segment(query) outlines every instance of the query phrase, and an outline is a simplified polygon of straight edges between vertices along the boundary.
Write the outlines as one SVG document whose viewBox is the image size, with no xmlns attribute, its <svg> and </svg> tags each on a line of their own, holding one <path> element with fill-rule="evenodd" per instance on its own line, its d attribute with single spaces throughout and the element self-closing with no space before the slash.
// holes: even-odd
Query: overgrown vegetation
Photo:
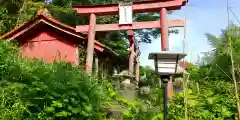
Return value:
<svg viewBox="0 0 240 120">
<path fill-rule="evenodd" d="M 107 98 L 106 88 L 102 85 L 95 79 L 90 77 L 78 68 L 72 67 L 72 65 L 65 63 L 58 63 L 48 64 L 41 61 L 36 60 L 32 61 L 24 60 L 18 57 L 18 51 L 17 47 L 12 45 L 8 42 L 4 41 L 1 41 L 0 45 L 1 53 L 0 51 L 1 71 L 1 80 L 0 84 L 1 88 L 1 93 L 0 100 L 1 98 L 0 118 L 5 120 L 16 119 L 74 119 L 78 118 L 85 119 L 102 119 L 103 115 L 102 109 L 105 104 L 104 103 Z"/>
<path fill-rule="evenodd" d="M 125 99 L 118 94 L 107 80 L 99 80 L 90 76 L 81 70 L 81 68 L 77 68 L 67 63 L 60 62 L 56 62 L 52 64 L 44 63 L 43 61 L 22 59 L 19 55 L 17 46 L 9 41 L 0 41 L 0 66 L 1 74 L 0 89 L 1 93 L 0 98 L 0 119 L 5 120 L 39 119 L 40 120 L 69 119 L 73 120 L 77 119 L 82 120 L 102 120 L 106 119 L 106 109 L 114 105 L 118 106 L 124 110 L 124 118 L 129 120 L 136 119 L 146 119 L 158 112 L 148 103 L 144 104 L 144 102 L 139 99 L 131 102 Z M 154 112 L 149 112 L 148 109 L 153 109 Z"/>
<path fill-rule="evenodd" d="M 227 29 L 223 30 L 221 35 L 219 37 L 208 33 L 206 36 L 209 42 L 212 46 L 213 50 L 205 54 L 205 58 L 204 56 L 196 66 L 192 65 L 188 70 L 190 77 L 188 81 L 187 98 L 187 118 L 183 115 L 185 114 L 184 101 L 184 91 L 178 92 L 172 97 L 170 101 L 168 119 L 175 120 L 226 120 L 237 120 L 237 108 L 235 95 L 234 90 L 234 83 L 232 79 L 230 58 L 229 49 L 229 38 L 231 37 L 232 43 L 231 41 L 232 47 L 234 64 L 235 70 L 237 74 L 236 77 L 239 83 L 239 53 L 239 40 L 240 36 L 239 31 L 239 27 L 232 25 Z M 163 95 L 161 89 L 163 88 L 153 87 L 157 85 L 152 85 L 152 90 L 151 92 L 144 101 L 150 108 L 148 107 L 149 112 L 145 113 L 138 112 L 136 116 L 140 116 L 149 115 L 147 119 L 151 118 L 154 119 L 159 118 L 159 120 L 163 119 L 162 108 L 162 99 Z M 152 79 L 157 81 L 157 78 L 154 78 L 154 71 L 150 72 L 148 68 L 142 69 L 143 76 L 148 77 L 148 82 L 153 83 Z M 152 108 L 150 107 L 155 108 L 154 112 L 149 110 Z M 156 88 L 161 91 L 155 92 Z M 153 96 L 155 97 L 148 97 Z"/>
<path fill-rule="evenodd" d="M 149 94 L 144 96 L 138 96 L 135 101 L 129 101 L 121 97 L 107 80 L 99 80 L 90 76 L 82 71 L 81 68 L 73 67 L 69 64 L 65 63 L 56 63 L 50 64 L 37 60 L 25 60 L 20 58 L 16 45 L 6 41 L 1 41 L 0 44 L 0 101 L 0 119 L 5 120 L 20 120 L 24 119 L 31 120 L 53 120 L 57 119 L 70 120 L 102 120 L 106 119 L 106 108 L 116 105 L 120 108 L 124 109 L 124 120 L 162 120 L 162 100 L 163 92 L 159 84 L 158 76 L 149 68 L 143 66 L 141 69 L 142 82 L 150 86 L 151 90 Z M 210 34 L 205 34 L 213 48 L 201 61 L 198 65 L 190 67 L 188 71 L 191 77 L 188 82 L 187 119 L 184 115 L 185 110 L 184 105 L 184 95 L 183 91 L 176 93 L 170 101 L 168 119 L 175 120 L 189 119 L 196 120 L 232 120 L 237 119 L 237 109 L 233 89 L 233 82 L 231 78 L 231 67 L 229 52 L 229 38 L 231 35 L 232 43 L 234 64 L 237 79 L 239 79 L 239 66 L 240 40 L 239 27 L 232 25 L 229 30 L 224 30 L 221 36 L 217 37 Z M 31 18 L 39 8 L 47 8 L 50 12 L 52 16 L 69 25 L 75 26 L 77 24 L 87 24 L 88 18 L 80 17 L 70 8 L 72 3 L 85 4 L 98 4 L 115 3 L 119 1 L 115 0 L 110 1 L 104 0 L 74 0 L 70 2 L 67 0 L 53 0 L 52 5 L 45 5 L 43 0 L 0 0 L 0 34 L 4 33 L 19 24 Z M 125 37 L 127 33 L 118 32 L 114 32 L 109 34 L 101 33 L 97 36 L 100 40 L 113 48 L 119 52 L 124 54 L 128 46 Z M 136 31 L 141 39 L 138 41 L 147 42 L 151 42 L 149 36 L 157 37 L 159 30 L 150 30 L 148 31 Z M 151 13 L 149 14 L 139 14 L 135 15 L 135 20 L 154 20 L 158 19 L 158 14 Z M 117 21 L 116 16 L 111 17 L 107 16 L 98 18 L 98 23 L 109 23 Z M 108 41 L 116 40 L 112 42 Z"/>
<path fill-rule="evenodd" d="M 81 68 L 74 67 L 70 64 L 62 62 L 56 62 L 52 64 L 44 63 L 43 61 L 22 59 L 19 55 L 17 46 L 7 41 L 0 41 L 0 66 L 1 74 L 0 89 L 1 93 L 0 98 L 0 119 L 5 120 L 15 120 L 30 119 L 37 120 L 35 119 L 44 120 L 66 119 L 73 120 L 77 119 L 80 120 L 101 120 L 106 119 L 106 109 L 113 105 L 118 105 L 126 111 L 125 115 L 128 119 L 131 110 L 135 112 L 140 105 L 139 101 L 130 102 L 118 95 L 118 94 L 107 80 L 99 80 L 90 76 L 81 70 Z"/>
<path fill-rule="evenodd" d="M 233 57 L 234 65 L 236 73 L 238 73 L 239 65 L 239 44 L 240 46 L 239 40 L 240 36 L 239 31 L 239 27 L 234 25 L 230 25 L 228 29 L 222 30 L 222 34 L 218 37 L 208 33 L 206 36 L 209 42 L 213 49 L 214 50 L 207 52 L 201 61 L 198 66 L 193 66 L 188 70 L 191 75 L 190 79 L 188 82 L 189 86 L 188 97 L 188 109 L 189 119 L 205 120 L 209 119 L 230 120 L 237 119 L 237 108 L 235 95 L 234 88 L 234 83 L 232 79 L 230 55 L 229 49 L 232 49 L 233 53 Z M 183 119 L 183 93 L 178 93 L 173 99 L 170 111 L 169 110 L 170 115 L 169 117 L 176 120 Z M 237 81 L 239 83 L 239 75 L 236 75 Z M 232 48 L 229 47 L 231 43 Z M 231 37 L 231 42 L 229 41 Z M 196 85 L 199 84 L 199 87 Z"/>
<path fill-rule="evenodd" d="M 73 67 L 69 64 L 65 63 L 57 63 L 49 64 L 36 60 L 26 60 L 19 58 L 17 46 L 7 41 L 0 41 L 0 74 L 1 78 L 0 85 L 0 89 L 1 93 L 0 98 L 0 119 L 6 120 L 37 119 L 75 119 L 102 120 L 106 119 L 106 108 L 116 105 L 124 110 L 124 120 L 155 120 L 162 119 L 162 88 L 157 85 L 157 77 L 151 69 L 147 68 L 141 68 L 141 75 L 147 77 L 151 86 L 150 94 L 146 95 L 144 99 L 141 97 L 137 97 L 135 101 L 129 101 L 121 97 L 107 80 L 99 80 L 88 75 L 79 68 Z M 233 92 L 233 83 L 227 73 L 228 68 L 224 68 L 218 69 L 211 65 L 217 61 L 221 63 L 218 58 L 220 54 L 210 54 L 215 56 L 210 56 L 215 59 L 209 61 L 204 59 L 205 63 L 198 66 L 191 66 L 188 71 L 191 76 L 188 82 L 188 99 L 187 103 L 188 107 L 188 119 L 207 120 L 211 119 L 228 120 L 236 119 L 237 115 L 236 103 Z M 183 100 L 184 96 L 183 92 L 179 92 L 172 97 L 169 108 L 169 119 L 174 120 L 180 120 L 184 119 L 184 104 Z M 228 49 L 224 46 L 220 47 L 226 43 L 220 41 L 219 47 L 215 47 L 215 52 L 219 49 Z M 237 37 L 233 39 L 233 44 L 238 44 Z M 215 73 L 222 73 L 223 78 Z M 195 87 L 197 83 L 199 83 L 199 87 Z"/>
</svg>

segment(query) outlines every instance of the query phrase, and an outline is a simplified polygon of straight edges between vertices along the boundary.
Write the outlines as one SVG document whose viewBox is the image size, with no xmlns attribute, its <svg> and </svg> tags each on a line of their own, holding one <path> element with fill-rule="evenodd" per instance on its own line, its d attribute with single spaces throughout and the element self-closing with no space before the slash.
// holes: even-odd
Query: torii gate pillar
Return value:
<svg viewBox="0 0 240 120">
<path fill-rule="evenodd" d="M 129 68 L 128 68 L 130 73 L 133 74 L 134 63 L 135 51 L 134 52 L 135 47 L 134 34 L 135 33 L 131 30 L 129 30 L 127 31 L 128 35 L 128 39 L 130 44 L 130 48 L 129 61 Z"/>
<path fill-rule="evenodd" d="M 162 51 L 166 51 L 169 50 L 168 35 L 169 34 L 168 31 L 168 16 L 167 9 L 165 8 L 161 8 L 160 13 L 160 26 L 161 26 L 160 30 L 161 34 L 160 32 L 161 36 L 161 47 Z"/>
<path fill-rule="evenodd" d="M 88 34 L 87 50 L 86 62 L 85 69 L 86 72 L 91 73 L 92 71 L 93 56 L 94 52 L 94 47 L 95 33 L 96 19 L 96 15 L 92 13 L 90 16 L 90 20 Z"/>
</svg>

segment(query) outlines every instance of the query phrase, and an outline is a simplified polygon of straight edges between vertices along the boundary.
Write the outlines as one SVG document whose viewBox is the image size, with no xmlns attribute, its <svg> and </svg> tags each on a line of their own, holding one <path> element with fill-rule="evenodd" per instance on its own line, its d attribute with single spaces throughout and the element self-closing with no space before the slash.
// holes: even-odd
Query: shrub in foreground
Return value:
<svg viewBox="0 0 240 120">
<path fill-rule="evenodd" d="M 9 42 L 5 41 L 0 41 L 0 78 L 1 76 L 0 85 L 0 119 L 8 120 L 25 119 L 65 119 L 78 119 L 82 120 L 87 119 L 89 120 L 94 119 L 98 120 L 103 119 L 104 113 L 101 108 L 103 108 L 106 93 L 103 86 L 97 83 L 97 80 L 92 78 L 88 75 L 78 68 L 74 67 L 67 63 L 58 63 L 48 64 L 41 61 L 35 60 L 25 60 L 20 58 L 19 55 L 17 46 Z"/>
</svg>

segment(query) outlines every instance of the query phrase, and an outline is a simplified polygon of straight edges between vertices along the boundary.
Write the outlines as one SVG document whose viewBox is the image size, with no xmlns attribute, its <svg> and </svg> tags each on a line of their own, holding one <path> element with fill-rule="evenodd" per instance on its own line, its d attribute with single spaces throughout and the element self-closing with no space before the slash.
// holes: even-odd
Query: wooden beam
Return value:
<svg viewBox="0 0 240 120">
<path fill-rule="evenodd" d="M 97 24 L 95 28 L 95 31 L 110 31 L 127 30 L 141 29 L 152 28 L 161 28 L 160 21 L 150 21 L 146 22 L 135 22 L 131 25 L 127 25 L 111 24 Z M 184 20 L 169 20 L 168 22 L 168 26 L 169 28 L 174 27 L 183 27 L 184 25 Z M 87 32 L 89 28 L 89 25 L 83 25 L 79 26 L 76 26 L 76 32 Z"/>
<path fill-rule="evenodd" d="M 168 10 L 175 10 L 179 9 L 186 4 L 188 0 L 160 0 L 156 1 L 151 1 L 133 2 L 132 4 L 133 12 L 137 13 L 142 12 L 159 12 L 160 7 L 161 8 L 165 8 Z M 90 6 L 72 5 L 73 9 L 77 11 L 77 13 L 84 15 L 89 15 L 92 13 L 96 14 L 97 15 L 103 15 L 118 14 L 119 8 L 119 4 L 112 4 L 108 5 L 94 5 Z"/>
</svg>

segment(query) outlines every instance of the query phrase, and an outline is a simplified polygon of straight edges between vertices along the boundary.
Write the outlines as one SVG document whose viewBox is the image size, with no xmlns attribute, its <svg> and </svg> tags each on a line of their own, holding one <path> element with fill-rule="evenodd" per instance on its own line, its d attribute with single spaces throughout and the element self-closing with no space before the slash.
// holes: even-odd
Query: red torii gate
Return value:
<svg viewBox="0 0 240 120">
<path fill-rule="evenodd" d="M 76 31 L 79 32 L 88 32 L 88 40 L 87 51 L 86 64 L 85 68 L 86 72 L 90 73 L 92 72 L 93 52 L 94 48 L 95 32 L 98 31 L 111 31 L 124 30 L 128 30 L 129 35 L 130 47 L 129 69 L 130 73 L 131 72 L 133 71 L 134 47 L 134 39 L 132 30 L 135 29 L 156 28 L 160 28 L 161 30 L 161 45 L 162 51 L 164 51 L 168 50 L 168 27 L 183 27 L 184 25 L 184 20 L 168 20 L 167 13 L 168 10 L 175 10 L 179 9 L 187 3 L 187 0 L 159 0 L 155 1 L 150 1 L 134 2 L 130 3 L 132 8 L 132 12 L 136 13 L 151 12 L 160 12 L 160 21 L 137 22 L 135 22 L 128 24 L 96 24 L 96 15 L 115 15 L 119 13 L 119 7 L 121 4 L 98 5 L 85 6 L 79 5 L 74 5 L 72 6 L 74 10 L 76 10 L 78 14 L 85 15 L 90 15 L 90 20 L 89 25 L 86 25 L 76 26 Z"/>
</svg>

